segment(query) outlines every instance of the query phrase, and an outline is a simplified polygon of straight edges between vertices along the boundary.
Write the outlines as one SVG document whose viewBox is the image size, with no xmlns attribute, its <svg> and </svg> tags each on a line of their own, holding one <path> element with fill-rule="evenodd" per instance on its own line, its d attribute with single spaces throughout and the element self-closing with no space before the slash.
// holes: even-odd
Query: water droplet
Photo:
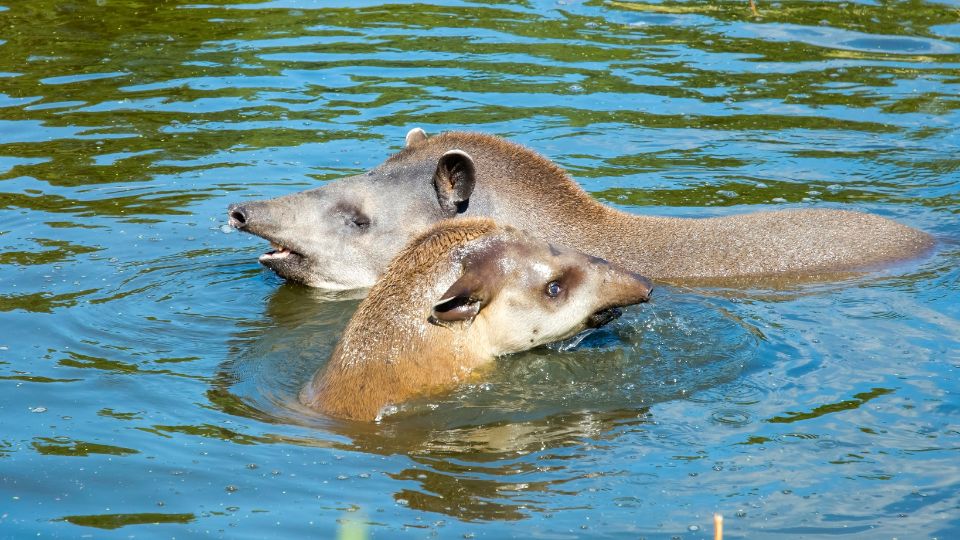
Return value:
<svg viewBox="0 0 960 540">
<path fill-rule="evenodd" d="M 225 489 L 227 492 L 231 493 L 235 492 L 239 490 L 239 487 L 231 484 L 226 486 Z"/>
<path fill-rule="evenodd" d="M 229 234 L 233 232 L 234 232 L 234 228 L 226 224 L 222 224 L 219 228 L 220 231 L 225 234 Z"/>
</svg>

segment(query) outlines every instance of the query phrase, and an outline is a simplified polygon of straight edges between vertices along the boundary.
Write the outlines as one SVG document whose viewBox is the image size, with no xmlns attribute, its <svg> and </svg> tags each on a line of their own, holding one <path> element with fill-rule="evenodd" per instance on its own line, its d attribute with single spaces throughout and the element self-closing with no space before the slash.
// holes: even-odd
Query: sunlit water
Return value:
<svg viewBox="0 0 960 540">
<path fill-rule="evenodd" d="M 954 2 L 759 2 L 755 17 L 746 0 L 647 4 L 627 2 L 440 2 L 402 5 L 298 0 L 181 2 L 0 0 L 0 476 L 0 537 L 332 537 L 350 519 L 375 537 L 706 538 L 715 512 L 726 517 L 726 537 L 960 538 L 960 249 L 960 6 Z M 227 203 L 288 193 L 371 167 L 399 148 L 409 127 L 484 130 L 525 144 L 564 165 L 596 198 L 632 212 L 699 217 L 782 207 L 839 207 L 875 212 L 929 231 L 941 241 L 936 254 L 919 262 L 830 283 L 657 289 L 654 302 L 581 339 L 500 360 L 488 377 L 444 395 L 411 402 L 376 425 L 351 424 L 315 417 L 296 407 L 296 392 L 326 358 L 357 303 L 282 282 L 255 263 L 265 243 L 224 228 Z"/>
</svg>

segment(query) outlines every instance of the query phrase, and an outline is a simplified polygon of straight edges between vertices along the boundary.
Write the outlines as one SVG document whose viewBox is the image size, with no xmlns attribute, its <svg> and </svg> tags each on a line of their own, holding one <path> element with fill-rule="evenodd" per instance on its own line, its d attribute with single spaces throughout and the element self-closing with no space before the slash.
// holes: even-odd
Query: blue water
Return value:
<svg viewBox="0 0 960 540">
<path fill-rule="evenodd" d="M 0 537 L 333 537 L 338 534 L 392 538 L 711 538 L 714 513 L 725 517 L 725 538 L 960 538 L 960 29 L 956 2 L 759 2 L 756 16 L 745 2 L 438 2 L 386 5 L 375 2 L 184 2 L 0 0 Z M 285 283 L 255 263 L 266 243 L 225 227 L 228 203 L 286 194 L 371 168 L 401 147 L 405 132 L 416 125 L 432 133 L 453 129 L 480 130 L 518 141 L 560 163 L 598 199 L 631 212 L 692 217 L 781 208 L 830 207 L 876 212 L 930 232 L 940 241 L 935 255 L 872 274 L 819 283 L 658 288 L 653 303 L 630 309 L 621 320 L 582 339 L 500 359 L 487 380 L 408 405 L 379 424 L 358 425 L 305 415 L 294 406 L 297 390 L 327 358 L 358 300 Z"/>
</svg>

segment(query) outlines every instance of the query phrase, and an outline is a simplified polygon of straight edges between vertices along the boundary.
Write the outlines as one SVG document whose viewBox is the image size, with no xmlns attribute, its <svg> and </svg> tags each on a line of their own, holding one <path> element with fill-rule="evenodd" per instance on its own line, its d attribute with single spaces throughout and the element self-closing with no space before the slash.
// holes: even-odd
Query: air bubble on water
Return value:
<svg viewBox="0 0 960 540">
<path fill-rule="evenodd" d="M 776 197 L 771 199 L 771 202 L 778 203 L 785 203 L 788 201 L 784 198 L 780 197 Z"/>
<path fill-rule="evenodd" d="M 234 228 L 226 224 L 224 224 L 219 227 L 220 231 L 225 234 L 229 234 L 233 232 Z"/>
<path fill-rule="evenodd" d="M 739 196 L 740 195 L 736 192 L 731 190 L 721 190 L 717 191 L 717 195 L 718 195 L 725 198 L 735 198 Z"/>
<path fill-rule="evenodd" d="M 836 193 L 843 190 L 843 186 L 838 184 L 833 184 L 826 187 L 826 190 L 832 193 Z"/>
<path fill-rule="evenodd" d="M 691 532 L 696 532 L 700 530 L 700 527 L 697 525 L 690 525 L 687 529 Z"/>
<path fill-rule="evenodd" d="M 49 410 L 45 407 L 39 406 L 37 407 L 33 407 L 28 410 L 33 413 L 43 413 Z"/>
</svg>

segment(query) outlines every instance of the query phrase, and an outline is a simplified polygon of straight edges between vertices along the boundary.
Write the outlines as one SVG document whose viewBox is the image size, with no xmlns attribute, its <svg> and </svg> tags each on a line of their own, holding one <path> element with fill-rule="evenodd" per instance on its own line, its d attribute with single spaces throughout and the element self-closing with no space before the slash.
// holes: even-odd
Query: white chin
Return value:
<svg viewBox="0 0 960 540">
<path fill-rule="evenodd" d="M 320 279 L 312 279 L 304 283 L 308 286 L 329 291 L 346 291 L 367 289 L 373 286 L 373 283 L 353 282 L 349 283 L 334 281 L 330 281 L 322 278 Z"/>
</svg>

